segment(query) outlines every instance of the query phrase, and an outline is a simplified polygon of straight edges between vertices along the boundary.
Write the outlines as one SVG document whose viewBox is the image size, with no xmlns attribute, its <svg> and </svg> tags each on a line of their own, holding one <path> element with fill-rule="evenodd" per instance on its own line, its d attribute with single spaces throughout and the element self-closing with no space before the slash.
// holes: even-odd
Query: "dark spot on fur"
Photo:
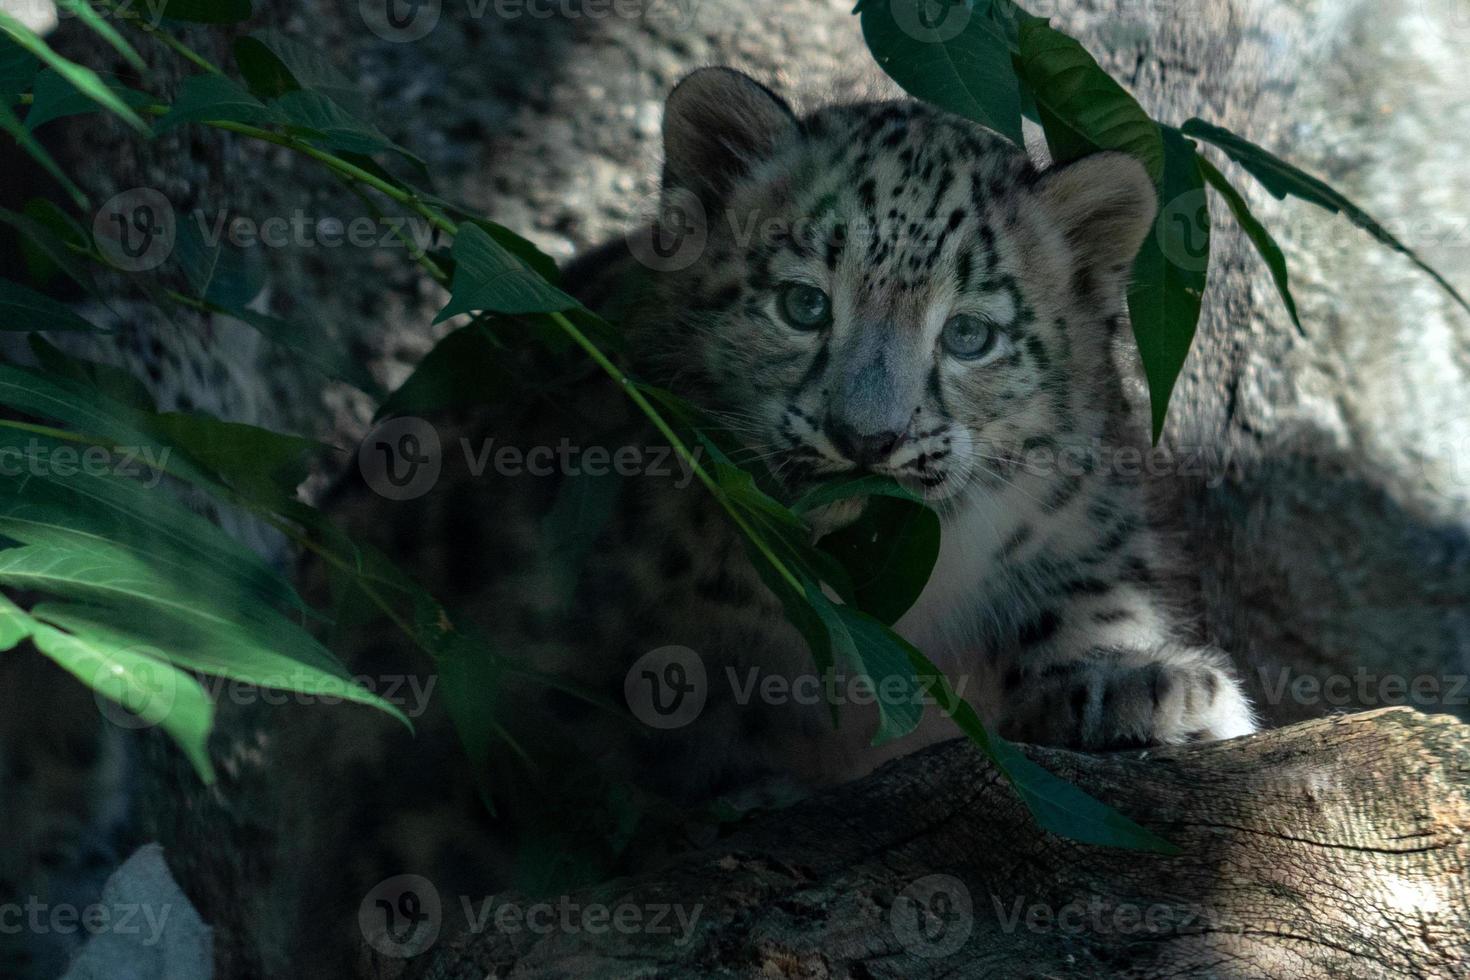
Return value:
<svg viewBox="0 0 1470 980">
<path fill-rule="evenodd" d="M 1083 485 L 1083 478 L 1073 475 L 1064 477 L 1050 492 L 1043 502 L 1043 508 L 1049 513 L 1055 513 L 1063 508 L 1075 498 L 1081 490 Z"/>
<path fill-rule="evenodd" d="M 1018 642 L 1021 647 L 1030 647 L 1044 642 L 1052 637 L 1057 631 L 1061 624 L 1060 618 L 1054 610 L 1045 610 L 1021 626 L 1018 636 Z"/>
<path fill-rule="evenodd" d="M 1033 535 L 1033 528 L 1029 525 L 1024 525 L 1019 528 L 1007 539 L 996 553 L 995 558 L 999 561 L 1003 561 L 1012 557 Z"/>
<path fill-rule="evenodd" d="M 1124 559 L 1120 576 L 1124 581 L 1146 585 L 1154 582 L 1154 575 L 1143 558 L 1136 556 L 1131 556 Z"/>
<path fill-rule="evenodd" d="M 1042 340 L 1034 334 L 1026 337 L 1025 344 L 1027 350 L 1038 369 L 1044 372 L 1051 368 L 1051 359 Z"/>
<path fill-rule="evenodd" d="M 1111 589 L 1111 584 L 1103 579 L 1092 577 L 1085 577 L 1064 582 L 1061 589 L 1069 595 L 1102 595 Z"/>
</svg>

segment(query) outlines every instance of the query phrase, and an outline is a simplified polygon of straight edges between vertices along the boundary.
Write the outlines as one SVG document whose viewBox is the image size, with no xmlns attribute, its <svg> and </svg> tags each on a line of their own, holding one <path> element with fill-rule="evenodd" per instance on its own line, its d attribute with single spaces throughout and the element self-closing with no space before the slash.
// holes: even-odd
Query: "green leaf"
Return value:
<svg viewBox="0 0 1470 980">
<path fill-rule="evenodd" d="M 785 617 L 798 631 L 807 643 L 817 670 L 821 673 L 830 670 L 835 666 L 832 633 L 827 621 L 813 605 L 805 587 L 798 589 L 779 573 L 766 555 L 757 548 L 750 535 L 743 535 L 742 539 L 748 557 L 760 578 L 781 603 Z M 837 705 L 831 705 L 831 713 L 834 725 L 837 721 Z"/>
<path fill-rule="evenodd" d="M 99 328 L 73 312 L 68 306 L 26 286 L 6 280 L 0 280 L 0 331 L 79 331 L 102 332 Z"/>
<path fill-rule="evenodd" d="M 0 12 L 0 30 L 9 35 L 17 44 L 54 69 L 73 87 L 141 132 L 149 132 L 148 127 L 142 118 L 109 88 L 94 71 L 67 59 L 58 54 L 41 38 L 11 15 Z"/>
<path fill-rule="evenodd" d="M 146 71 L 146 63 L 128 41 L 113 27 L 109 21 L 96 11 L 88 0 L 58 0 L 58 6 L 74 16 L 116 50 L 131 66 L 140 71 Z"/>
<path fill-rule="evenodd" d="M 502 403 L 521 394 L 532 394 L 525 371 L 513 369 L 513 342 L 520 338 L 511 331 L 519 322 L 499 317 L 477 317 L 471 322 L 449 333 L 423 357 L 409 376 L 377 411 L 374 421 L 396 416 Z M 500 339 L 501 331 L 513 335 L 509 342 Z M 555 390 L 542 387 L 537 390 L 544 394 Z M 541 385 L 553 383 L 542 378 Z M 531 334 L 521 334 L 529 341 Z"/>
<path fill-rule="evenodd" d="M 57 204 L 47 198 L 37 197 L 27 201 L 23 209 L 24 215 L 50 230 L 59 240 L 85 248 L 90 246 L 90 234 L 75 217 L 69 214 Z"/>
<path fill-rule="evenodd" d="M 1128 296 L 1132 326 L 1149 386 L 1154 439 L 1161 433 L 1173 387 L 1187 357 L 1198 322 L 1207 276 L 1209 227 L 1191 219 L 1190 209 L 1207 207 L 1204 183 L 1193 144 L 1171 128 L 1164 128 L 1165 163 L 1160 195 L 1165 204 L 1153 233 L 1146 238 L 1134 265 L 1134 281 Z M 1203 247 L 1194 236 L 1203 236 Z"/>
<path fill-rule="evenodd" d="M 356 118 L 320 92 L 298 89 L 284 94 L 271 102 L 283 123 L 299 133 L 304 130 L 306 135 L 329 148 L 358 153 L 371 154 L 390 148 L 392 144 L 375 126 Z"/>
<path fill-rule="evenodd" d="M 465 219 L 470 223 L 486 231 L 498 244 L 521 260 L 540 276 L 552 284 L 558 284 L 560 277 L 560 272 L 554 259 L 547 255 L 531 242 L 507 228 L 487 219 L 475 217 Z"/>
<path fill-rule="evenodd" d="M 862 514 L 855 522 L 824 537 L 819 546 L 841 562 L 851 578 L 856 605 L 887 626 L 896 623 L 917 600 L 928 582 L 940 549 L 940 520 L 935 512 L 922 504 L 894 496 L 881 495 L 869 499 Z"/>
<path fill-rule="evenodd" d="M 90 688 L 123 706 L 145 725 L 162 727 L 178 744 L 206 784 L 215 781 L 207 749 L 207 739 L 213 723 L 214 704 L 196 680 L 105 628 L 89 629 L 84 633 L 67 633 L 42 623 L 35 623 L 32 637 L 38 649 Z"/>
<path fill-rule="evenodd" d="M 151 413 L 157 409 L 148 388 L 124 368 L 78 358 L 62 351 L 37 334 L 32 334 L 27 340 L 43 370 L 88 386 L 104 396 L 140 412 Z"/>
<path fill-rule="evenodd" d="M 1184 133 L 1215 145 L 1238 163 L 1279 200 L 1292 195 L 1336 214 L 1341 214 L 1382 244 L 1410 259 L 1417 267 L 1427 274 L 1465 310 L 1470 313 L 1470 303 L 1438 272 L 1430 266 L 1415 252 L 1391 234 L 1376 220 L 1325 182 L 1295 167 L 1266 150 L 1224 128 L 1193 117 L 1182 126 Z"/>
<path fill-rule="evenodd" d="M 207 623 L 202 617 L 150 610 L 146 605 L 130 602 L 98 605 L 84 603 L 42 604 L 33 611 L 36 617 L 77 632 L 106 633 L 138 644 L 154 644 L 169 663 L 185 669 L 274 690 L 293 691 L 324 699 L 337 699 L 371 706 L 393 717 L 412 730 L 412 725 L 399 709 L 355 681 L 337 661 L 297 626 L 281 619 L 272 632 L 257 631 L 236 625 Z"/>
<path fill-rule="evenodd" d="M 319 92 L 307 90 L 296 90 L 285 93 L 270 104 L 282 122 L 297 135 L 310 140 L 325 148 L 351 153 L 370 154 L 393 150 L 422 168 L 423 161 L 406 149 L 392 141 L 375 126 L 356 117 Z"/>
<path fill-rule="evenodd" d="M 272 109 L 230 79 L 210 73 L 187 76 L 180 85 L 178 94 L 168 112 L 156 121 L 153 132 L 162 134 L 187 123 L 207 121 L 225 121 L 256 125 L 265 125 L 277 120 Z"/>
<path fill-rule="evenodd" d="M 1288 269 L 1284 254 L 1274 238 L 1253 214 L 1244 198 L 1223 173 L 1206 158 L 1200 155 L 1198 164 L 1205 179 L 1225 200 L 1237 222 L 1267 265 L 1282 301 L 1298 331 L 1304 333 L 1295 302 L 1290 290 Z"/>
<path fill-rule="evenodd" d="M 972 706 L 957 694 L 943 673 L 915 648 L 905 645 L 911 664 L 921 682 L 964 733 L 984 751 L 1011 784 L 1042 828 L 1061 837 L 1092 844 L 1167 854 L 1179 854 L 1179 848 L 1026 758 L 1015 746 L 988 731 Z"/>
<path fill-rule="evenodd" d="M 173 257 L 189 282 L 194 296 L 231 312 L 242 309 L 258 295 L 265 285 L 266 273 L 258 252 L 233 248 L 223 238 L 223 226 L 210 232 L 213 242 L 207 240 L 200 211 L 193 220 L 180 221 L 177 226 Z"/>
<path fill-rule="evenodd" d="M 100 608 L 89 614 L 92 624 L 159 645 L 172 664 L 266 687 L 340 698 L 376 707 L 412 727 L 398 709 L 352 681 L 344 667 L 299 626 L 252 600 L 233 607 L 208 602 L 121 549 L 98 544 L 85 550 L 51 545 L 32 545 L 0 551 L 0 583 L 75 599 Z M 85 615 L 72 608 L 67 625 Z"/>
<path fill-rule="evenodd" d="M 0 402 L 28 414 L 60 421 L 88 437 L 89 441 L 153 452 L 157 459 L 165 446 L 157 437 L 145 431 L 142 418 L 124 405 L 107 398 L 88 386 L 65 378 L 55 377 L 0 363 Z M 173 458 L 168 461 L 169 472 L 216 493 L 223 489 L 218 482 L 185 458 Z"/>
<path fill-rule="evenodd" d="M 7 35 L 0 33 L 0 102 L 8 106 L 14 103 L 17 96 L 29 88 L 40 67 L 40 62 L 35 56 L 15 42 Z"/>
<path fill-rule="evenodd" d="M 179 413 L 165 413 L 152 416 L 147 421 L 148 430 L 158 435 L 168 444 L 187 453 L 194 461 L 232 487 L 257 500 L 294 495 L 295 490 L 309 475 L 311 457 L 327 448 L 313 440 L 275 432 L 251 425 L 223 421 L 206 415 Z"/>
<path fill-rule="evenodd" d="M 6 596 L 0 593 L 0 652 L 8 651 L 30 636 L 34 627 L 34 622 L 29 615 Z"/>
<path fill-rule="evenodd" d="M 1003 30 L 989 14 L 989 2 L 932 4 L 924 0 L 876 0 L 858 6 L 865 41 L 881 68 L 911 95 L 989 127 L 1022 147 L 1021 100 L 1010 45 Z M 945 12 L 936 22 L 929 17 L 937 6 Z"/>
<path fill-rule="evenodd" d="M 698 438 L 708 457 L 705 468 L 711 471 L 725 500 L 740 512 L 752 529 L 788 569 L 812 581 L 829 585 L 845 602 L 853 599 L 852 583 L 846 569 L 833 556 L 813 546 L 811 529 L 795 515 L 761 488 L 752 473 L 732 462 L 706 429 L 700 429 Z"/>
<path fill-rule="evenodd" d="M 99 107 L 94 99 L 78 90 L 54 68 L 46 68 L 36 76 L 34 84 L 34 101 L 25 119 L 26 128 L 33 132 L 40 126 L 57 119 L 97 111 Z M 130 88 L 110 78 L 104 78 L 102 82 L 123 102 L 135 110 L 153 100 L 146 94 Z"/>
<path fill-rule="evenodd" d="M 381 406 L 375 416 L 375 421 L 393 416 L 483 405 L 488 401 L 503 398 L 503 392 L 517 388 L 521 380 L 506 368 L 502 355 L 504 349 L 497 341 L 489 324 L 478 320 L 449 333 L 424 356 L 409 377 Z"/>
<path fill-rule="evenodd" d="M 165 0 L 162 16 L 173 20 L 207 24 L 227 24 L 236 23 L 249 19 L 252 14 L 251 0 Z"/>
<path fill-rule="evenodd" d="M 341 343 L 334 340 L 324 331 L 270 315 L 247 309 L 227 309 L 220 307 L 221 311 L 246 323 L 271 341 L 294 352 L 305 362 L 330 379 L 342 381 L 372 396 L 381 396 L 383 390 L 367 368 Z"/>
<path fill-rule="evenodd" d="M 1027 758 L 1013 745 L 996 737 L 992 742 L 991 755 L 1042 828 L 1063 837 L 1085 843 L 1173 855 L 1181 852 L 1179 848 Z"/>
<path fill-rule="evenodd" d="M 827 505 L 855 497 L 868 497 L 878 495 L 889 496 L 914 502 L 922 502 L 922 498 L 898 484 L 893 478 L 874 474 L 865 474 L 849 478 L 824 482 L 806 493 L 791 506 L 792 512 L 800 516 Z"/>
<path fill-rule="evenodd" d="M 15 541 L 86 549 L 94 544 L 121 547 L 145 558 L 161 572 L 189 584 L 200 594 L 225 596 L 228 603 L 238 603 L 240 595 L 254 595 L 262 601 L 304 611 L 308 608 L 288 582 L 253 551 L 241 545 L 214 524 L 180 506 L 173 497 L 127 472 L 164 464 L 155 456 L 138 458 L 129 449 L 120 452 L 0 426 L 0 532 Z"/>
<path fill-rule="evenodd" d="M 267 91 L 279 87 L 280 95 L 297 88 L 321 94 L 355 117 L 362 119 L 371 119 L 370 105 L 356 83 L 337 68 L 319 48 L 275 31 L 260 31 L 249 36 L 275 58 L 277 64 L 270 64 L 259 49 L 245 46 L 250 67 L 247 77 L 253 84 L 261 84 Z M 280 73 L 284 70 L 293 84 L 288 85 Z M 237 58 L 242 48 L 236 45 Z"/>
<path fill-rule="evenodd" d="M 823 537 L 818 546 L 842 565 L 852 583 L 853 600 L 857 606 L 887 625 L 895 623 L 916 601 L 926 585 L 939 552 L 941 526 L 937 515 L 924 504 L 921 498 L 889 477 L 870 474 L 820 484 L 791 506 L 798 516 L 853 497 L 870 497 L 860 516 L 852 523 Z"/>
<path fill-rule="evenodd" d="M 88 199 L 84 192 L 77 186 L 53 158 L 25 127 L 8 104 L 0 102 L 0 129 L 10 134 L 32 159 L 41 165 L 59 184 L 77 207 L 84 209 L 89 207 Z"/>
<path fill-rule="evenodd" d="M 579 305 L 576 300 L 546 282 L 525 263 L 501 245 L 485 229 L 473 224 L 460 225 L 452 250 L 455 262 L 450 301 L 434 320 L 440 322 L 459 313 L 482 311 L 513 314 L 554 312 L 572 309 Z"/>
<path fill-rule="evenodd" d="M 237 65 L 251 93 L 263 101 L 272 100 L 288 92 L 299 90 L 300 86 L 285 65 L 259 37 L 246 36 L 235 39 L 232 49 Z"/>
<path fill-rule="evenodd" d="M 1025 19 L 1020 26 L 1017 68 L 1035 100 L 1052 156 L 1061 165 L 1102 149 L 1126 152 L 1142 162 L 1157 184 L 1164 171 L 1164 150 L 1159 127 L 1124 89 L 1108 75 L 1076 40 L 1050 27 L 1043 19 Z"/>
<path fill-rule="evenodd" d="M 85 233 L 63 212 L 52 203 L 43 199 L 34 199 L 26 205 L 27 213 L 21 214 L 0 207 L 0 221 L 12 226 L 41 256 L 91 294 L 98 295 L 98 289 L 90 269 L 69 244 L 84 248 L 90 247 L 90 242 Z"/>
<path fill-rule="evenodd" d="M 751 470 L 735 464 L 714 437 L 727 435 L 686 402 L 683 408 L 695 418 L 697 441 L 704 451 L 703 469 L 714 477 L 720 497 L 727 507 L 732 507 L 748 527 L 745 533 L 757 559 L 757 566 L 767 565 L 774 578 L 784 581 L 786 589 L 805 606 L 804 588 L 787 579 L 807 580 L 830 587 L 846 604 L 856 601 L 851 578 L 843 564 L 832 555 L 814 545 L 812 529 L 796 515 L 767 492 Z M 786 569 L 786 576 L 776 568 L 776 562 Z M 805 613 L 809 618 L 813 613 L 808 609 Z M 764 554 L 762 546 L 772 554 Z"/>
<path fill-rule="evenodd" d="M 220 498 L 230 500 L 227 484 L 246 498 L 277 508 L 301 505 L 273 479 L 299 482 L 300 464 L 285 459 L 316 444 L 259 429 L 191 416 L 162 416 L 136 410 L 72 379 L 39 374 L 0 364 L 0 401 L 28 413 L 57 419 L 87 432 L 91 441 L 124 457 L 123 465 L 135 466 L 140 458 L 149 466 L 186 480 Z M 0 459 L 27 458 L 38 444 L 51 460 L 25 464 L 24 479 L 9 484 L 0 479 L 0 501 L 8 492 L 29 509 L 10 513 L 10 519 L 44 520 L 50 512 L 44 507 L 42 519 L 34 516 L 37 501 L 23 499 L 33 485 L 49 498 L 63 499 L 74 493 L 90 496 L 106 519 L 100 524 L 84 521 L 88 512 L 81 506 L 73 519 L 90 535 L 122 541 L 145 554 L 158 555 L 150 536 L 202 555 L 218 552 L 221 573 L 235 588 L 217 590 L 222 594 L 256 591 L 303 611 L 308 609 L 292 589 L 213 525 L 177 509 L 165 516 L 169 498 L 129 480 L 87 481 L 72 454 L 93 451 L 88 445 L 64 447 L 70 461 L 65 473 L 54 463 L 59 449 L 41 436 L 0 430 Z M 203 543 L 212 536 L 224 545 Z M 145 528 L 142 538 L 130 532 Z"/>
<path fill-rule="evenodd" d="M 807 584 L 806 598 L 829 631 L 836 662 L 845 664 L 866 680 L 874 696 L 879 715 L 879 725 L 871 744 L 878 745 L 906 735 L 916 728 L 922 716 L 922 703 L 917 679 L 908 658 L 904 642 L 874 618 L 850 607 L 833 604 L 815 585 Z"/>
<path fill-rule="evenodd" d="M 795 514 L 760 487 L 751 471 L 736 464 L 716 440 L 717 432 L 702 426 L 698 432 L 699 442 L 708 457 L 708 466 L 723 493 L 729 500 L 759 519 L 761 523 L 786 535 L 794 535 L 803 542 L 810 534 L 810 530 Z M 698 412 L 691 405 L 688 410 Z"/>
</svg>

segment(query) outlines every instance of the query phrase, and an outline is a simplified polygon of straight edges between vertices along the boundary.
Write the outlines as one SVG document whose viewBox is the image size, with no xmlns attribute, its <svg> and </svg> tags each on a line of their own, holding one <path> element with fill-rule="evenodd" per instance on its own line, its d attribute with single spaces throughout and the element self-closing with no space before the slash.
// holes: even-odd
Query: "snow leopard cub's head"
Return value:
<svg viewBox="0 0 1470 980">
<path fill-rule="evenodd" d="M 938 500 L 984 485 L 993 462 L 1040 440 L 1098 435 L 1116 387 L 1108 345 L 1122 318 L 1127 275 L 1155 215 L 1155 190 L 1143 167 L 1128 156 L 1109 152 L 1041 172 L 1014 144 L 967 120 L 907 100 L 833 106 L 799 117 L 773 92 L 733 69 L 695 71 L 672 91 L 666 109 L 663 201 L 653 240 L 670 259 L 654 276 L 657 313 L 634 328 L 635 343 L 663 380 L 721 417 L 792 493 L 833 474 L 865 469 L 892 476 Z"/>
</svg>

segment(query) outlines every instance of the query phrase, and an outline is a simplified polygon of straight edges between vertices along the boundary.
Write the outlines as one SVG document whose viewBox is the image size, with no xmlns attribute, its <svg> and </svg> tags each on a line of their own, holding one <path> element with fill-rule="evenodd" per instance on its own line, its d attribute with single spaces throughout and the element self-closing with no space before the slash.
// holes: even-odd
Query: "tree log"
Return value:
<svg viewBox="0 0 1470 980">
<path fill-rule="evenodd" d="M 1450 718 L 1395 708 L 1311 721 L 1228 742 L 1101 756 L 1027 747 L 1027 755 L 1175 843 L 1182 852 L 1169 856 L 1081 845 L 1040 831 L 996 770 L 963 739 L 938 745 L 786 810 L 753 819 L 716 844 L 647 873 L 550 900 L 538 920 L 535 900 L 495 895 L 487 920 L 406 961 L 365 949 L 371 975 L 440 980 L 512 976 L 807 977 L 1450 977 L 1470 974 L 1470 840 L 1470 727 Z"/>
</svg>

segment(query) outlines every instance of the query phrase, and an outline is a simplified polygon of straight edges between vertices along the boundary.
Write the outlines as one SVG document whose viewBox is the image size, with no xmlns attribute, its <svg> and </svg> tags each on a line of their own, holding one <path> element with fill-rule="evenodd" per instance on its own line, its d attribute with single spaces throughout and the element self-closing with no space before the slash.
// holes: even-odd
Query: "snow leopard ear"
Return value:
<svg viewBox="0 0 1470 980">
<path fill-rule="evenodd" d="M 781 138 L 797 131 L 798 121 L 790 106 L 773 92 L 740 71 L 722 67 L 702 68 L 685 77 L 673 90 L 667 100 L 663 128 L 665 160 L 664 185 L 685 187 L 708 200 L 716 199 L 755 162 L 769 154 Z"/>
<path fill-rule="evenodd" d="M 1112 290 L 1126 282 L 1139 249 L 1153 228 L 1157 209 L 1157 190 L 1143 165 L 1131 156 L 1118 152 L 1101 152 L 1045 172 L 1035 188 L 1052 221 L 1060 226 L 1071 249 L 1081 291 L 1090 292 L 1099 286 Z"/>
</svg>

